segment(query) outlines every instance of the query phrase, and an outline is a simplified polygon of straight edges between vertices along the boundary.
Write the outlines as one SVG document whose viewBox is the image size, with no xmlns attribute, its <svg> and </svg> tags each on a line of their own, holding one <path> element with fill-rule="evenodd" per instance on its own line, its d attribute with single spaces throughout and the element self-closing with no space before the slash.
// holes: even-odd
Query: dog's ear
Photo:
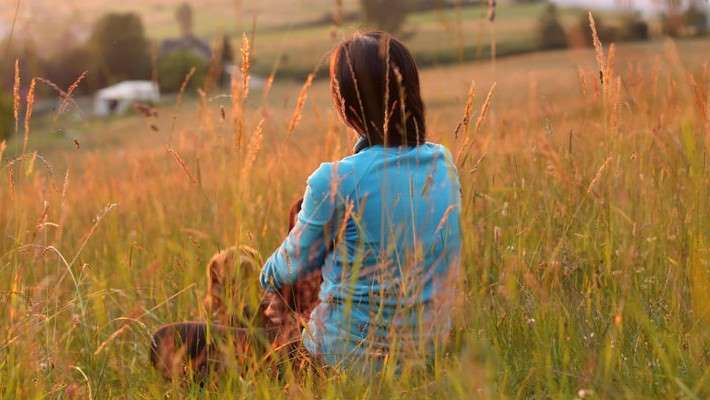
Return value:
<svg viewBox="0 0 710 400">
<path fill-rule="evenodd" d="M 294 203 L 291 208 L 289 214 L 289 233 L 295 226 L 297 221 L 298 215 L 302 208 L 303 200 L 304 199 L 300 199 Z"/>
</svg>

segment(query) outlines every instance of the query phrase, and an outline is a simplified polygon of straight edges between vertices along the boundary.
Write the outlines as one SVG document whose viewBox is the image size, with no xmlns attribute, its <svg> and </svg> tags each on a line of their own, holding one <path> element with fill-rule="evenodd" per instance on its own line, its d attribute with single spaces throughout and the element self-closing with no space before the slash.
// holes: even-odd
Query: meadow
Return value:
<svg viewBox="0 0 710 400">
<path fill-rule="evenodd" d="M 235 368 L 201 386 L 164 383 L 148 362 L 149 334 L 162 323 L 205 317 L 201 301 L 206 288 L 204 265 L 214 252 L 230 246 L 247 246 L 266 258 L 284 236 L 288 206 L 303 193 L 305 178 L 322 162 L 348 155 L 354 136 L 335 118 L 325 81 L 304 85 L 287 79 L 247 93 L 237 81 L 231 97 L 213 93 L 181 97 L 146 113 L 108 121 L 75 121 L 58 113 L 74 107 L 70 99 L 60 100 L 57 115 L 38 121 L 18 121 L 19 134 L 0 150 L 0 299 L 0 398 L 450 398 L 709 398 L 710 394 L 710 180 L 707 155 L 710 150 L 710 40 L 700 39 L 620 45 L 602 49 L 549 52 L 425 69 L 422 76 L 431 140 L 447 145 L 455 156 L 463 187 L 464 267 L 463 297 L 450 347 L 426 369 L 408 368 L 371 377 L 334 370 L 322 375 L 291 373 L 276 377 L 253 360 L 246 371 Z M 259 296 L 256 269 L 243 284 L 243 303 L 256 304 Z M 261 52 L 257 36 L 254 53 Z"/>
</svg>

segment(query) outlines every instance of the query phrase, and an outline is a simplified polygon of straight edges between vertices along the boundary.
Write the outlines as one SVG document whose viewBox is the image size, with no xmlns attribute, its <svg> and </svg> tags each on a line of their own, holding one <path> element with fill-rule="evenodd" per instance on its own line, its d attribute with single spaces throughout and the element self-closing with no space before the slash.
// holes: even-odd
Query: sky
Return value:
<svg viewBox="0 0 710 400">
<path fill-rule="evenodd" d="M 662 0 L 553 0 L 551 1 L 561 6 L 573 6 L 594 9 L 606 9 L 621 8 L 634 9 L 642 12 L 647 15 L 654 14 L 662 10 Z M 706 9 L 710 11 L 710 5 L 705 5 Z"/>
</svg>

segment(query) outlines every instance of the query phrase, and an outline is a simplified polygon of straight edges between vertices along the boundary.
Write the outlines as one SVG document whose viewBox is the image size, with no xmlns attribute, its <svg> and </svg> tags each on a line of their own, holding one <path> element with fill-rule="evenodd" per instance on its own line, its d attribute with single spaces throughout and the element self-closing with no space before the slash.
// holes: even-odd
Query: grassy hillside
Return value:
<svg viewBox="0 0 710 400">
<path fill-rule="evenodd" d="M 256 1 L 250 0 L 208 0 L 194 5 L 195 34 L 208 41 L 224 35 L 230 37 L 234 46 L 238 47 L 243 31 L 255 37 L 252 72 L 267 76 L 277 64 L 282 77 L 302 79 L 318 67 L 319 63 L 339 40 L 359 29 L 370 29 L 361 21 L 350 21 L 337 28 L 327 22 L 326 15 L 334 11 L 333 3 L 327 0 L 279 2 L 275 0 Z M 491 58 L 491 43 L 495 40 L 497 56 L 503 56 L 535 51 L 541 47 L 537 32 L 537 21 L 546 6 L 542 3 L 518 4 L 499 2 L 496 24 L 490 24 L 485 17 L 487 11 L 485 7 L 471 6 L 441 10 L 411 13 L 399 35 L 418 57 L 420 65 L 439 65 L 476 60 L 485 60 Z M 155 41 L 178 35 L 178 26 L 174 17 L 176 3 L 172 0 L 137 1 L 133 0 L 117 3 L 93 2 L 65 2 L 55 8 L 43 0 L 24 0 L 19 14 L 16 42 L 28 37 L 47 54 L 55 54 L 65 43 L 57 42 L 57 32 L 63 32 L 71 25 L 72 30 L 88 34 L 94 21 L 104 13 L 112 11 L 129 11 L 138 13 L 143 20 L 148 36 Z M 580 10 L 566 9 L 560 12 L 562 22 L 567 26 L 573 25 L 584 12 Z M 359 11 L 359 3 L 355 0 L 343 1 L 343 12 L 348 13 Z M 7 4 L 0 11 L 8 25 L 15 9 Z M 599 13 L 607 21 L 613 21 L 617 18 L 607 14 Z"/>
<path fill-rule="evenodd" d="M 353 137 L 335 120 L 323 81 L 311 87 L 301 123 L 292 135 L 286 133 L 301 85 L 291 82 L 277 83 L 270 93 L 252 91 L 245 114 L 234 114 L 228 98 L 214 97 L 159 108 L 157 117 L 133 117 L 111 122 L 46 122 L 40 131 L 66 131 L 66 136 L 44 136 L 32 129 L 27 154 L 21 154 L 21 139 L 15 138 L 0 161 L 0 294 L 6 305 L 0 311 L 0 398 L 158 398 L 423 398 L 707 398 L 710 394 L 710 296 L 710 213 L 707 153 L 710 148 L 710 80 L 704 55 L 708 40 L 619 46 L 601 83 L 593 51 L 554 52 L 502 59 L 495 64 L 466 64 L 427 70 L 422 74 L 432 140 L 447 144 L 455 154 L 464 190 L 465 268 L 461 309 L 451 310 L 457 323 L 450 348 L 426 370 L 406 364 L 401 373 L 369 377 L 329 371 L 322 379 L 306 373 L 275 378 L 253 360 L 243 377 L 237 367 L 203 387 L 165 384 L 148 363 L 148 333 L 162 323 L 204 317 L 200 303 L 205 291 L 204 264 L 217 249 L 244 244 L 267 256 L 285 234 L 284 220 L 289 204 L 303 192 L 305 177 L 322 161 L 347 155 Z M 455 137 L 471 81 L 476 81 L 471 129 Z M 256 271 L 250 272 L 252 279 L 241 283 L 241 301 L 256 304 Z M 241 146 L 235 146 L 235 121 L 246 126 Z M 490 112 L 478 114 L 494 82 Z M 264 56 L 262 50 L 257 36 L 256 57 Z M 263 118 L 263 132 L 255 129 Z"/>
</svg>

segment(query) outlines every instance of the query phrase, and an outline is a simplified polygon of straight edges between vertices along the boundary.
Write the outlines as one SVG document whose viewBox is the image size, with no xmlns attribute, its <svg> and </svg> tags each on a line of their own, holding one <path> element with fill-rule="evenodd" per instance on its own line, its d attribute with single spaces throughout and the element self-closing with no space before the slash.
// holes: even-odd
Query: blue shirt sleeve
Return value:
<svg viewBox="0 0 710 400">
<path fill-rule="evenodd" d="M 328 243 L 331 239 L 330 234 L 331 222 L 335 211 L 337 198 L 337 179 L 333 176 L 334 166 L 329 163 L 324 163 L 309 177 L 302 207 L 296 225 L 281 245 L 266 262 L 260 274 L 260 283 L 263 289 L 273 291 L 278 290 L 284 285 L 294 284 L 299 278 L 322 267 L 327 255 Z"/>
</svg>

